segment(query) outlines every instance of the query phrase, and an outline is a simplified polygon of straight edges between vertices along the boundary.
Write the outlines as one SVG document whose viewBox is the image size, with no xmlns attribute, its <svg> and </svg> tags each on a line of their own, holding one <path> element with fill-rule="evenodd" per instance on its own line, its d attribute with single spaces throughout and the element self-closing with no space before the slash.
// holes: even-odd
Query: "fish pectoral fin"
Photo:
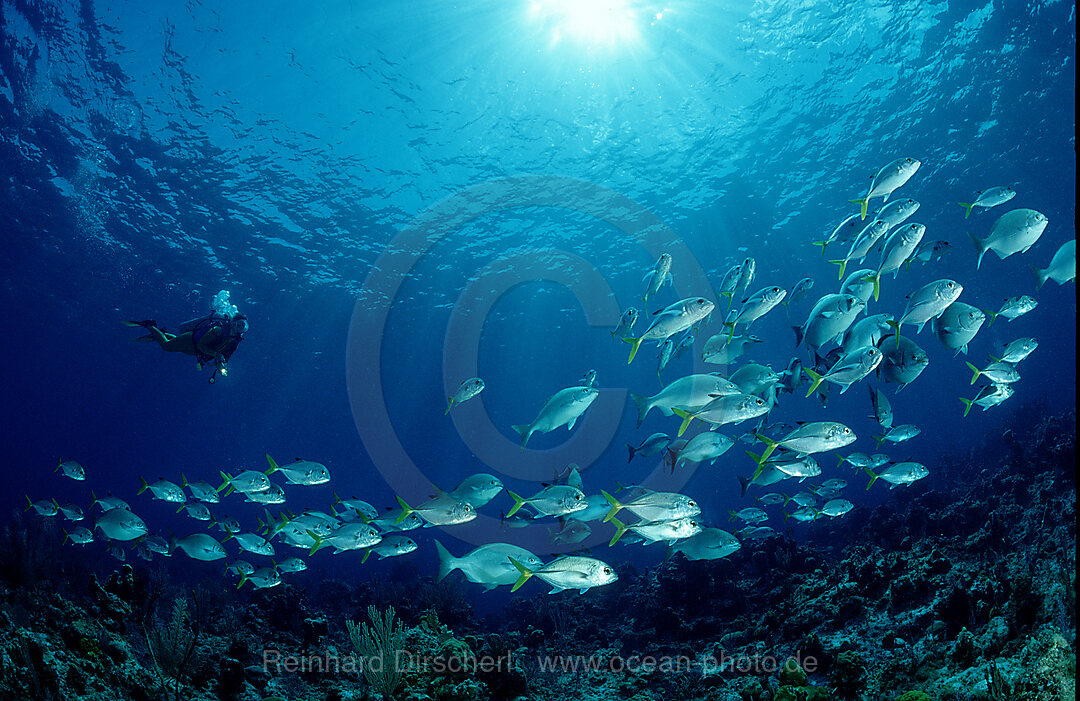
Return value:
<svg viewBox="0 0 1080 701">
<path fill-rule="evenodd" d="M 573 429 L 575 424 L 578 417 L 576 416 L 575 416 L 568 422 L 567 426 L 568 430 L 572 430 Z"/>
</svg>

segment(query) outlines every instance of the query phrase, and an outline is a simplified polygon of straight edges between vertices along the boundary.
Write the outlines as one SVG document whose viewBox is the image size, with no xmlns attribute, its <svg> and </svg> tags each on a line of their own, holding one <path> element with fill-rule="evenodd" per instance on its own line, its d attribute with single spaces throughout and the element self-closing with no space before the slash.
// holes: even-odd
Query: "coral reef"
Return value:
<svg viewBox="0 0 1080 701">
<path fill-rule="evenodd" d="M 890 496 L 882 506 L 817 524 L 800 540 L 785 535 L 718 561 L 668 560 L 642 571 L 620 564 L 620 581 L 582 596 L 514 596 L 500 612 L 480 620 L 460 582 L 436 583 L 406 563 L 386 582 L 328 580 L 255 592 L 172 582 L 161 565 L 106 562 L 88 568 L 47 522 L 15 517 L 0 535 L 0 632 L 0 699 L 153 700 L 177 697 L 198 701 L 425 699 L 483 700 L 568 699 L 803 701 L 843 700 L 958 701 L 970 699 L 1040 701 L 1075 697 L 1075 414 L 1048 418 L 1030 409 L 1019 412 L 1009 432 L 968 456 L 945 459 L 931 478 Z M 400 673 L 394 683 L 381 684 L 353 663 L 354 642 L 360 651 L 395 650 Z M 368 611 L 369 625 L 345 625 Z"/>
</svg>

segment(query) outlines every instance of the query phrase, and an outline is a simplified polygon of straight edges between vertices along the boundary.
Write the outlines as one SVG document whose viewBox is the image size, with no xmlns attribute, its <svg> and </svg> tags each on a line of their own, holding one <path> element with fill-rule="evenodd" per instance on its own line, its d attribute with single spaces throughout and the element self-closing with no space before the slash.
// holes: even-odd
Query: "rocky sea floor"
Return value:
<svg viewBox="0 0 1080 701">
<path fill-rule="evenodd" d="M 1075 413 L 1047 418 L 1036 406 L 1016 411 L 1005 436 L 991 436 L 968 456 L 948 458 L 931 470 L 945 478 L 893 491 L 888 502 L 874 509 L 858 508 L 841 520 L 814 522 L 804 543 L 782 536 L 715 562 L 689 562 L 679 556 L 642 572 L 618 564 L 619 582 L 583 595 L 521 595 L 496 616 L 478 617 L 463 584 L 436 583 L 420 568 L 392 583 L 324 581 L 304 587 L 293 584 L 253 594 L 212 583 L 190 590 L 171 584 L 165 567 L 121 564 L 101 575 L 89 572 L 50 524 L 20 514 L 11 518 L 0 539 L 0 699 L 302 701 L 379 699 L 387 688 L 397 700 L 454 699 L 783 701 L 841 699 L 923 701 L 1075 699 L 1075 578 L 1076 568 Z M 405 649 L 410 666 L 399 676 L 355 670 L 355 648 L 345 621 L 384 620 L 392 606 L 395 619 L 353 632 L 361 650 L 376 650 L 380 644 Z M 262 662 L 267 648 L 280 651 L 280 660 L 268 669 Z"/>
</svg>

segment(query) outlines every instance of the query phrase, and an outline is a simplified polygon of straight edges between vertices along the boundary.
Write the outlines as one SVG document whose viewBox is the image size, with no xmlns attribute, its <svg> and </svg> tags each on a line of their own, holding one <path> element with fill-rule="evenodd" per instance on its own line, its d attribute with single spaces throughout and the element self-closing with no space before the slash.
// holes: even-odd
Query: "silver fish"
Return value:
<svg viewBox="0 0 1080 701">
<path fill-rule="evenodd" d="M 918 480 L 926 477 L 929 473 L 925 466 L 916 462 L 904 462 L 891 465 L 879 473 L 874 473 L 868 469 L 864 470 L 872 477 L 867 485 L 868 490 L 878 478 L 890 484 L 892 489 L 898 485 L 909 485 Z"/>
<path fill-rule="evenodd" d="M 978 207 L 986 209 L 1005 203 L 1015 197 L 1016 193 L 1013 188 L 1006 186 L 996 186 L 987 189 L 977 191 L 977 195 L 973 202 L 967 203 L 963 202 L 957 203 L 961 206 L 965 208 L 965 219 L 969 217 L 974 207 Z"/>
<path fill-rule="evenodd" d="M 728 532 L 717 528 L 703 528 L 700 532 L 690 537 L 678 541 L 671 546 L 671 553 L 681 553 L 690 560 L 717 560 L 732 554 L 741 548 L 741 544 L 735 536 Z"/>
<path fill-rule="evenodd" d="M 963 290 L 962 286 L 953 280 L 941 279 L 927 284 L 909 295 L 908 302 L 904 312 L 900 319 L 890 324 L 896 329 L 897 344 L 899 342 L 900 330 L 904 323 L 917 325 L 917 333 L 921 331 L 925 323 L 931 319 L 941 314 L 957 299 Z"/>
<path fill-rule="evenodd" d="M 986 313 L 982 310 L 962 302 L 956 301 L 951 304 L 941 315 L 931 320 L 931 329 L 945 348 L 966 354 L 969 343 L 982 327 L 986 319 Z"/>
<path fill-rule="evenodd" d="M 623 312 L 618 325 L 614 330 L 610 331 L 613 339 L 629 336 L 639 317 L 639 313 L 637 309 L 633 307 L 629 307 Z"/>
<path fill-rule="evenodd" d="M 182 503 L 186 502 L 186 496 L 178 485 L 170 481 L 163 479 L 148 484 L 145 479 L 139 477 L 142 487 L 138 490 L 137 494 L 141 494 L 148 489 L 151 491 L 154 499 L 175 503 Z"/>
<path fill-rule="evenodd" d="M 1011 384 L 1019 381 L 1020 377 L 1019 373 L 1011 364 L 1003 362 L 995 362 L 988 365 L 982 370 L 978 369 L 974 364 L 967 362 L 967 367 L 973 371 L 973 376 L 970 384 L 974 384 L 980 377 L 984 377 L 989 380 L 994 384 L 1001 385 Z"/>
<path fill-rule="evenodd" d="M 80 481 L 85 481 L 85 469 L 81 464 L 74 460 L 62 460 L 58 457 L 58 465 L 56 470 L 66 477 L 73 480 Z"/>
<path fill-rule="evenodd" d="M 674 461 L 672 470 L 676 469 L 687 463 L 697 463 L 707 461 L 712 464 L 735 444 L 732 439 L 725 435 L 710 431 L 697 434 L 680 450 L 672 456 Z"/>
<path fill-rule="evenodd" d="M 915 380 L 925 369 L 929 363 L 929 358 L 925 351 L 914 342 L 904 336 L 900 336 L 899 343 L 895 344 L 888 342 L 882 344 L 883 360 L 880 366 L 882 379 L 886 382 L 899 383 L 899 391 Z"/>
<path fill-rule="evenodd" d="M 530 577 L 535 576 L 553 587 L 549 594 L 557 593 L 567 589 L 578 589 L 581 594 L 593 587 L 607 585 L 617 580 L 618 576 L 614 569 L 605 562 L 592 558 L 577 556 L 568 556 L 559 558 L 539 568 L 531 568 L 511 556 L 510 562 L 522 573 L 510 591 L 517 591 Z"/>
<path fill-rule="evenodd" d="M 884 441 L 888 441 L 894 443 L 899 443 L 907 441 L 921 434 L 921 429 L 917 426 L 910 424 L 905 424 L 892 427 L 888 429 L 882 434 L 874 437 L 877 447 Z"/>
<path fill-rule="evenodd" d="M 804 368 L 804 372 L 811 378 L 811 385 L 805 397 L 809 397 L 823 381 L 829 381 L 842 387 L 841 394 L 847 391 L 852 384 L 861 380 L 874 371 L 882 360 L 883 356 L 880 350 L 872 346 L 868 346 L 848 352 L 836 361 L 825 374 L 820 374 L 808 368 Z"/>
<path fill-rule="evenodd" d="M 876 219 L 865 226 L 852 243 L 847 254 L 841 259 L 830 260 L 829 263 L 839 265 L 838 280 L 843 280 L 847 265 L 852 261 L 862 261 L 866 256 L 882 239 L 888 231 L 888 223 L 880 219 Z"/>
<path fill-rule="evenodd" d="M 845 243 L 855 236 L 858 232 L 862 230 L 863 225 L 859 214 L 852 214 L 843 220 L 830 234 L 820 241 L 814 241 L 813 244 L 821 247 L 823 256 L 828 245 L 834 242 Z"/>
<path fill-rule="evenodd" d="M 1019 338 L 1006 345 L 998 358 L 990 356 L 992 361 L 999 362 L 1003 362 L 1015 365 L 1023 360 L 1031 354 L 1038 346 L 1038 340 L 1034 338 Z"/>
<path fill-rule="evenodd" d="M 710 337 L 706 342 L 702 355 L 702 360 L 707 363 L 714 364 L 729 364 L 741 356 L 755 344 L 760 343 L 761 339 L 755 335 L 749 334 L 732 337 L 729 333 L 721 332 Z"/>
<path fill-rule="evenodd" d="M 801 327 L 795 328 L 797 346 L 804 343 L 816 350 L 830 341 L 841 343 L 845 333 L 865 306 L 865 302 L 852 294 L 826 294 L 815 304 L 806 321 Z"/>
<path fill-rule="evenodd" d="M 873 292 L 874 300 L 878 301 L 880 288 L 880 277 L 891 271 L 895 280 L 900 269 L 914 254 L 925 233 L 926 227 L 921 224 L 909 224 L 897 230 L 888 236 L 884 242 L 878 269 L 872 278 L 874 287 Z"/>
<path fill-rule="evenodd" d="M 992 325 L 998 316 L 1002 316 L 1010 321 L 1035 309 L 1039 305 L 1036 299 L 1026 294 L 1006 299 L 1003 303 L 998 312 L 986 311 L 991 317 L 989 325 Z"/>
<path fill-rule="evenodd" d="M 584 509 L 586 505 L 584 493 L 578 488 L 567 485 L 553 485 L 544 488 L 529 498 L 524 498 L 507 489 L 507 493 L 514 501 L 514 505 L 507 513 L 507 517 L 513 516 L 523 505 L 527 504 L 538 512 L 546 516 L 563 516 Z"/>
<path fill-rule="evenodd" d="M 144 521 L 134 513 L 120 508 L 114 508 L 101 514 L 95 522 L 94 526 L 95 530 L 101 530 L 107 538 L 114 540 L 127 541 L 133 540 L 147 534 L 148 530 Z"/>
<path fill-rule="evenodd" d="M 674 352 L 675 344 L 674 339 L 669 337 L 661 344 L 658 357 L 657 377 L 661 378 L 663 372 L 671 358 Z"/>
<path fill-rule="evenodd" d="M 981 388 L 981 389 L 974 399 L 969 399 L 961 397 L 960 400 L 965 406 L 964 415 L 965 418 L 973 405 L 979 406 L 985 411 L 990 408 L 998 405 L 1013 396 L 1015 391 L 1011 385 L 995 384 L 990 384 Z"/>
<path fill-rule="evenodd" d="M 448 403 L 443 415 L 449 413 L 452 407 L 476 396 L 482 392 L 485 387 L 484 381 L 479 377 L 475 377 L 463 381 L 454 394 L 448 397 Z"/>
<path fill-rule="evenodd" d="M 860 217 L 865 218 L 870 200 L 881 195 L 886 203 L 891 193 L 904 184 L 911 178 L 921 165 L 919 160 L 911 158 L 900 158 L 881 168 L 873 177 L 867 194 L 861 198 L 849 200 L 853 203 L 860 204 Z"/>
<path fill-rule="evenodd" d="M 768 520 L 768 514 L 761 509 L 756 507 L 747 507 L 737 511 L 732 510 L 728 512 L 731 520 L 740 520 L 750 524 L 762 522 Z"/>
<path fill-rule="evenodd" d="M 546 402 L 531 424 L 514 425 L 513 429 L 521 436 L 521 448 L 525 447 L 530 437 L 536 432 L 545 433 L 565 425 L 571 431 L 577 420 L 588 408 L 599 395 L 599 390 L 589 387 L 570 387 L 559 391 Z"/>
<path fill-rule="evenodd" d="M 629 453 L 628 462 L 632 461 L 635 456 L 647 457 L 658 454 L 665 450 L 671 442 L 671 438 L 665 433 L 660 432 L 652 434 L 648 437 L 637 447 L 627 444 Z"/>
<path fill-rule="evenodd" d="M 402 509 L 401 513 L 393 523 L 394 527 L 405 521 L 410 515 L 415 514 L 421 517 L 430 525 L 454 525 L 467 522 L 476 518 L 476 511 L 471 505 L 446 494 L 441 494 L 414 508 L 409 506 L 400 496 L 395 497 Z"/>
<path fill-rule="evenodd" d="M 1061 245 L 1046 268 L 1041 269 L 1034 265 L 1030 266 L 1037 277 L 1039 289 L 1049 278 L 1061 285 L 1075 279 L 1075 269 L 1076 265 L 1075 256 L 1075 238 Z"/>
<path fill-rule="evenodd" d="M 630 397 L 637 406 L 638 414 L 637 424 L 639 427 L 653 407 L 657 408 L 666 416 L 671 416 L 675 408 L 690 412 L 699 410 L 720 396 L 739 393 L 740 389 L 731 381 L 715 374 L 694 374 L 676 380 L 652 397 L 631 393 Z"/>
<path fill-rule="evenodd" d="M 639 493 L 631 493 L 624 497 L 622 501 L 605 491 L 601 493 L 611 506 L 604 518 L 605 522 L 613 519 L 620 510 L 626 509 L 643 521 L 662 521 L 695 516 L 701 513 L 700 507 L 691 497 L 673 492 L 656 492 L 651 490 Z"/>
<path fill-rule="evenodd" d="M 883 391 L 879 388 L 876 389 L 868 386 L 872 403 L 873 411 L 872 417 L 884 428 L 891 428 L 893 424 L 893 414 L 891 404 Z M 867 465 L 858 465 L 855 467 L 862 467 Z"/>
<path fill-rule="evenodd" d="M 448 494 L 452 497 L 470 505 L 474 508 L 478 508 L 487 504 L 504 489 L 502 481 L 492 475 L 480 473 L 472 475 L 464 479 Z"/>
<path fill-rule="evenodd" d="M 284 475 L 289 484 L 310 486 L 323 484 L 330 481 L 331 477 L 328 468 L 321 463 L 299 459 L 285 466 L 279 466 L 267 452 L 265 456 L 270 466 L 266 472 L 267 476 L 279 472 Z"/>
<path fill-rule="evenodd" d="M 648 281 L 645 291 L 641 299 L 647 305 L 649 299 L 657 293 L 663 284 L 673 284 L 673 280 L 670 271 L 672 263 L 672 258 L 669 254 L 665 253 L 660 256 L 652 270 L 646 274 L 644 279 Z"/>
<path fill-rule="evenodd" d="M 1024 253 L 1041 237 L 1048 223 L 1046 216 L 1032 209 L 1017 209 L 1006 213 L 995 222 L 989 235 L 984 240 L 969 232 L 978 254 L 977 269 L 981 266 L 981 262 L 986 252 L 992 250 L 1003 260 L 1017 252 Z"/>
<path fill-rule="evenodd" d="M 916 212 L 921 205 L 913 199 L 909 198 L 904 200 L 896 200 L 883 206 L 874 216 L 875 219 L 879 219 L 885 221 L 891 229 L 900 225 Z"/>
<path fill-rule="evenodd" d="M 700 297 L 698 298 L 688 298 L 675 303 L 658 313 L 649 328 L 642 334 L 636 337 L 627 336 L 622 339 L 632 345 L 628 360 L 628 364 L 632 362 L 638 351 L 643 341 L 655 341 L 660 342 L 689 328 L 702 320 L 711 313 L 714 307 L 714 303 Z"/>
<path fill-rule="evenodd" d="M 770 408 L 763 398 L 753 395 L 741 393 L 719 397 L 701 409 L 693 413 L 674 408 L 674 413 L 684 419 L 676 435 L 681 436 L 694 419 L 700 419 L 715 426 L 731 423 L 739 423 L 747 419 L 755 418 L 768 412 Z"/>
<path fill-rule="evenodd" d="M 690 537 L 700 532 L 702 527 L 697 520 L 689 517 L 658 521 L 640 521 L 631 525 L 624 524 L 617 519 L 611 519 L 617 530 L 609 542 L 609 547 L 613 546 L 628 530 L 644 538 L 647 544 L 664 541 L 670 544 L 680 539 Z"/>
<path fill-rule="evenodd" d="M 184 553 L 193 559 L 204 561 L 212 561 L 225 558 L 226 553 L 222 545 L 211 536 L 204 533 L 195 533 L 180 539 L 173 538 L 171 544 L 171 550 L 175 552 L 176 548 L 180 548 Z"/>
<path fill-rule="evenodd" d="M 491 543 L 480 546 L 461 557 L 453 557 L 440 542 L 435 540 L 439 561 L 437 580 L 441 582 L 451 571 L 460 570 L 468 581 L 479 584 L 490 590 L 498 586 L 512 584 L 520 578 L 520 571 L 511 563 L 511 557 L 523 565 L 534 570 L 543 567 L 543 562 L 535 555 L 522 547 L 506 543 Z"/>
</svg>

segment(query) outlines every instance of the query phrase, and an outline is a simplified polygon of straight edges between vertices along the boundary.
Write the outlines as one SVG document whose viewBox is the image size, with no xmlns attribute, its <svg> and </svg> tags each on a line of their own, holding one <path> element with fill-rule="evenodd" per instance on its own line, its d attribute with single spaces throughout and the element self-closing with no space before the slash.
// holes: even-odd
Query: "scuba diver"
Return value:
<svg viewBox="0 0 1080 701">
<path fill-rule="evenodd" d="M 228 302 L 228 293 L 224 291 L 215 296 L 210 315 L 188 321 L 181 325 L 177 333 L 171 333 L 152 320 L 123 322 L 129 326 L 140 326 L 150 333 L 132 340 L 157 342 L 160 347 L 168 352 L 178 352 L 195 356 L 198 370 L 208 366 L 213 368 L 209 381 L 212 385 L 219 374 L 225 377 L 228 373 L 227 364 L 248 329 L 248 319 Z"/>
</svg>

